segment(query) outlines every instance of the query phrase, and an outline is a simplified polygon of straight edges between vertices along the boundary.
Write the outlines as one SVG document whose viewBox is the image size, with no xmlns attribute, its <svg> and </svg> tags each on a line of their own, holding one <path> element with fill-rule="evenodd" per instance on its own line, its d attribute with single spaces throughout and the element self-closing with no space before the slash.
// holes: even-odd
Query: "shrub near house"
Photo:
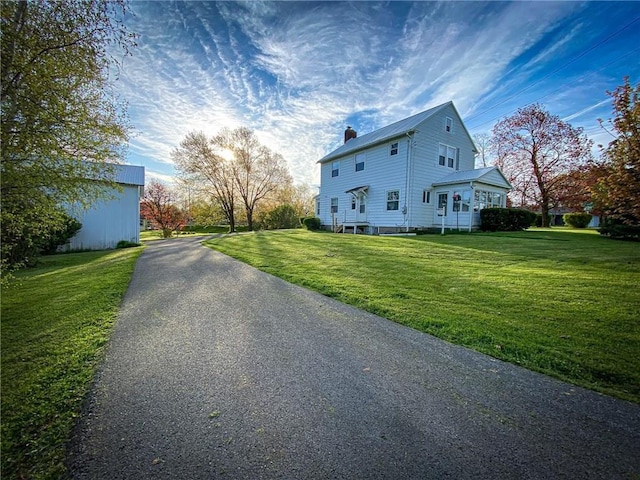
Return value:
<svg viewBox="0 0 640 480">
<path fill-rule="evenodd" d="M 563 219 L 564 223 L 574 228 L 586 228 L 589 224 L 592 218 L 591 214 L 579 212 L 574 213 L 563 214 Z"/>
<path fill-rule="evenodd" d="M 481 225 L 481 230 L 486 231 L 516 231 L 525 230 L 533 224 L 536 218 L 536 214 L 527 210 L 510 208 L 485 208 L 480 211 Z"/>
</svg>

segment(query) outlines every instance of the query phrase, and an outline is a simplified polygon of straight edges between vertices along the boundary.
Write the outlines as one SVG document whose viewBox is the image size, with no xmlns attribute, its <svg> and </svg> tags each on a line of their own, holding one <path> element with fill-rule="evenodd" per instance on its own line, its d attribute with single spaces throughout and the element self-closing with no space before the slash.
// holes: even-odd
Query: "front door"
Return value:
<svg viewBox="0 0 640 480">
<path fill-rule="evenodd" d="M 362 222 L 366 221 L 367 216 L 366 215 L 366 195 L 362 192 L 357 195 L 356 202 L 356 219 L 358 222 Z"/>
<path fill-rule="evenodd" d="M 442 219 L 443 221 L 442 215 L 446 216 L 447 212 L 448 204 L 448 193 L 437 193 L 437 207 L 434 213 L 434 223 L 438 225 L 442 224 Z"/>
</svg>

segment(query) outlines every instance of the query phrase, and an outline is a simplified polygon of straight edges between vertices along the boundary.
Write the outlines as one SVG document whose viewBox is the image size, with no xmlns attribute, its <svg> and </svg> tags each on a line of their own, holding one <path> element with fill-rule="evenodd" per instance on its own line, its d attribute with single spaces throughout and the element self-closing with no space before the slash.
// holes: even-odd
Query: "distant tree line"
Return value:
<svg viewBox="0 0 640 480">
<path fill-rule="evenodd" d="M 260 143 L 253 131 L 245 127 L 233 129 L 223 128 L 217 135 L 210 137 L 201 132 L 189 132 L 172 154 L 179 176 L 177 184 L 172 187 L 156 182 L 150 184 L 141 203 L 141 213 L 155 227 L 163 231 L 164 236 L 168 236 L 188 223 L 205 226 L 227 224 L 230 232 L 235 232 L 240 224 L 246 224 L 248 230 L 284 228 L 294 228 L 301 225 L 300 219 L 311 213 L 313 198 L 310 187 L 303 185 L 294 185 L 284 158 Z"/>
</svg>

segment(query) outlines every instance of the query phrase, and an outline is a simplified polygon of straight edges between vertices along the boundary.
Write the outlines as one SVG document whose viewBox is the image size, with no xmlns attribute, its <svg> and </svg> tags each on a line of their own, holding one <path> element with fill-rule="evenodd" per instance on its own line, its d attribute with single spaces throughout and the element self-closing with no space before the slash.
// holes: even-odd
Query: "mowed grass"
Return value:
<svg viewBox="0 0 640 480">
<path fill-rule="evenodd" d="M 44 257 L 39 267 L 18 273 L 13 283 L 2 289 L 1 336 L 1 406 L 2 479 L 57 479 L 65 476 L 65 446 L 103 353 L 103 348 L 110 335 L 121 299 L 128 286 L 137 257 L 143 251 L 140 247 L 106 252 L 92 252 Z"/>
<path fill-rule="evenodd" d="M 289 281 L 443 339 L 563 380 L 640 404 L 640 243 L 609 240 L 589 231 L 539 229 L 522 232 L 389 237 L 307 232 L 303 230 L 275 231 L 222 237 L 207 241 L 208 246 Z"/>
</svg>

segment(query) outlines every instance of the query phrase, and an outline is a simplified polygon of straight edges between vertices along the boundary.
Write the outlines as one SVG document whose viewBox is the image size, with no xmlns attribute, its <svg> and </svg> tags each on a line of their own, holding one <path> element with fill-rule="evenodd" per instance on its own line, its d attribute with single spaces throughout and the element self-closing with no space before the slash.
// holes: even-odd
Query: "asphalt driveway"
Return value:
<svg viewBox="0 0 640 480">
<path fill-rule="evenodd" d="M 200 239 L 177 239 L 150 243 L 139 260 L 103 364 L 70 447 L 69 466 L 75 479 L 467 479 L 638 478 L 640 474 L 640 406 L 587 391 L 439 340 L 292 285 L 200 245 Z"/>
</svg>

